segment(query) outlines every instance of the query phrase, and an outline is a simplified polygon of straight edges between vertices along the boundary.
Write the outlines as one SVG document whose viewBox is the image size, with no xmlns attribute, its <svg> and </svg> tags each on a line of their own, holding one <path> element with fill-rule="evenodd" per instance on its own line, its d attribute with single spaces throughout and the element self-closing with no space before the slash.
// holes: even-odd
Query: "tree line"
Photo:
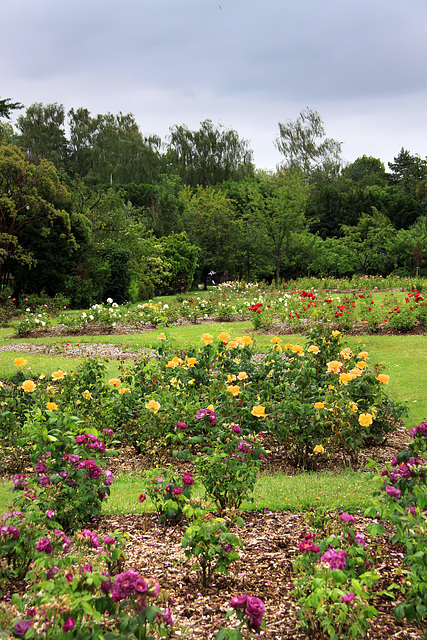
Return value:
<svg viewBox="0 0 427 640">
<path fill-rule="evenodd" d="M 364 156 L 346 166 L 341 160 L 341 144 L 327 136 L 319 113 L 306 107 L 296 120 L 279 123 L 275 144 L 283 159 L 275 171 L 261 171 L 255 168 L 249 142 L 240 138 L 237 132 L 205 119 L 194 132 L 185 125 L 172 125 L 167 140 L 143 135 L 132 114 L 92 114 L 84 108 L 65 110 L 62 105 L 34 103 L 18 116 L 14 127 L 10 123 L 11 113 L 24 107 L 9 99 L 0 99 L 0 275 L 3 284 L 10 282 L 17 297 L 24 292 L 66 293 L 74 306 L 85 306 L 112 296 L 118 303 L 187 290 L 195 282 L 205 281 L 211 269 L 221 278 L 262 279 L 277 282 L 302 275 L 349 277 L 352 273 L 414 275 L 426 272 L 427 238 L 427 160 L 402 148 L 386 169 L 380 159 Z"/>
</svg>

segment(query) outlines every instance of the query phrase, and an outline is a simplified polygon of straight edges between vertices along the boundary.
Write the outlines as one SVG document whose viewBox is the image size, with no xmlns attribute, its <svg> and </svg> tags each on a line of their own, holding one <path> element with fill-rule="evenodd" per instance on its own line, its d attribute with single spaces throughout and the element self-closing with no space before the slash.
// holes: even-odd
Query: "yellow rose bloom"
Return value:
<svg viewBox="0 0 427 640">
<path fill-rule="evenodd" d="M 341 332 L 337 330 L 333 330 L 335 331 L 332 331 L 332 335 L 333 337 L 337 337 L 342 334 L 341 333 Z"/>
<path fill-rule="evenodd" d="M 205 345 L 209 345 L 213 340 L 213 336 L 207 333 L 204 333 L 201 338 Z"/>
<path fill-rule="evenodd" d="M 213 404 L 209 404 L 207 408 L 209 410 L 214 411 L 214 407 Z"/>
<path fill-rule="evenodd" d="M 243 344 L 249 346 L 253 345 L 253 341 L 250 337 L 245 335 L 245 336 L 241 337 L 243 338 L 241 339 Z"/>
<path fill-rule="evenodd" d="M 36 388 L 36 384 L 31 380 L 26 380 L 22 383 L 21 388 L 26 392 L 33 392 Z"/>
<path fill-rule="evenodd" d="M 149 409 L 150 410 L 156 415 L 160 408 L 160 403 L 152 399 L 147 403 L 145 404 L 145 408 Z"/>
<path fill-rule="evenodd" d="M 340 353 L 343 357 L 344 359 L 349 360 L 352 354 L 352 353 L 351 349 L 347 347 L 348 348 L 344 348 Z"/>
<path fill-rule="evenodd" d="M 244 372 L 239 372 L 239 375 L 238 373 L 237 377 L 239 380 L 244 380 L 248 378 L 248 377 L 247 373 L 243 371 Z"/>
<path fill-rule="evenodd" d="M 58 405 L 56 403 L 52 402 L 48 402 L 46 405 L 46 408 L 49 410 L 54 411 L 58 409 Z"/>
<path fill-rule="evenodd" d="M 342 363 L 338 361 L 331 361 L 327 363 L 327 371 L 330 373 L 339 373 L 340 370 L 342 366 Z"/>
<path fill-rule="evenodd" d="M 256 405 L 258 406 L 254 406 L 251 411 L 251 414 L 256 417 L 266 417 L 265 411 L 265 407 L 261 405 Z"/>
<path fill-rule="evenodd" d="M 227 347 L 228 349 L 232 349 L 238 347 L 238 342 L 235 340 L 228 342 Z"/>
<path fill-rule="evenodd" d="M 308 352 L 315 353 L 313 354 L 318 354 L 320 350 L 318 346 L 314 345 L 310 345 L 308 349 Z"/>
<path fill-rule="evenodd" d="M 368 364 L 364 361 L 360 361 L 356 363 L 356 367 L 360 369 L 364 369 L 364 368 L 368 367 Z"/>
<path fill-rule="evenodd" d="M 364 359 L 368 358 L 369 354 L 369 353 L 365 351 L 361 351 L 357 356 L 358 358 L 363 360 Z"/>
<path fill-rule="evenodd" d="M 313 450 L 314 454 L 321 454 L 325 453 L 325 449 L 324 448 L 322 445 L 316 445 Z"/>
<path fill-rule="evenodd" d="M 109 380 L 109 384 L 112 386 L 119 387 L 121 384 L 121 380 L 117 378 L 112 378 Z"/>
<path fill-rule="evenodd" d="M 17 357 L 14 361 L 15 366 L 19 367 L 23 367 L 27 362 L 27 361 L 25 358 L 21 357 Z"/>
<path fill-rule="evenodd" d="M 341 373 L 339 376 L 339 382 L 344 385 L 347 385 L 349 381 L 350 381 L 355 377 L 351 374 L 347 373 Z"/>
<path fill-rule="evenodd" d="M 379 374 L 376 378 L 380 383 L 384 384 L 388 384 L 389 382 L 390 377 L 388 375 L 384 374 Z"/>
<path fill-rule="evenodd" d="M 284 345 L 284 349 L 288 350 L 292 350 L 293 348 L 293 344 L 291 343 L 287 343 Z"/>
<path fill-rule="evenodd" d="M 293 346 L 292 351 L 298 355 L 300 356 L 303 355 L 303 348 L 301 345 L 297 344 Z"/>
<path fill-rule="evenodd" d="M 358 421 L 360 425 L 365 427 L 370 426 L 373 422 L 373 418 L 371 414 L 367 413 L 363 413 L 359 415 Z"/>
<path fill-rule="evenodd" d="M 160 333 L 157 338 L 159 340 L 166 340 L 166 335 L 164 333 Z"/>
<path fill-rule="evenodd" d="M 219 334 L 218 339 L 224 343 L 226 343 L 229 341 L 230 335 L 226 332 L 224 331 Z"/>
<path fill-rule="evenodd" d="M 55 380 L 60 380 L 67 374 L 61 370 L 59 370 L 52 373 L 52 379 Z"/>
<path fill-rule="evenodd" d="M 335 386 L 331 384 L 329 384 L 328 387 L 329 390 L 334 390 L 335 388 Z"/>
<path fill-rule="evenodd" d="M 314 408 L 317 409 L 323 409 L 325 405 L 324 402 L 322 402 L 318 401 L 320 402 L 315 402 L 314 404 Z"/>
<path fill-rule="evenodd" d="M 352 401 L 351 401 L 348 406 L 351 413 L 355 413 L 357 410 L 357 404 Z"/>
<path fill-rule="evenodd" d="M 85 390 L 82 395 L 86 399 L 91 399 L 92 397 L 92 393 L 91 393 L 87 390 Z"/>
<path fill-rule="evenodd" d="M 351 368 L 350 372 L 354 377 L 358 377 L 358 376 L 362 375 L 362 371 L 358 368 L 356 367 L 352 369 Z"/>
<path fill-rule="evenodd" d="M 240 387 L 238 385 L 234 385 L 232 386 L 227 386 L 227 391 L 231 393 L 235 398 L 241 391 Z"/>
<path fill-rule="evenodd" d="M 228 374 L 227 377 L 227 382 L 230 383 L 236 380 L 236 376 L 233 374 Z"/>
<path fill-rule="evenodd" d="M 191 368 L 195 366 L 196 363 L 197 365 L 197 359 L 194 357 L 190 357 L 186 356 L 186 361 L 187 365 Z"/>
<path fill-rule="evenodd" d="M 275 336 L 271 338 L 270 342 L 276 344 L 280 344 L 282 341 L 280 337 L 276 336 Z"/>
</svg>

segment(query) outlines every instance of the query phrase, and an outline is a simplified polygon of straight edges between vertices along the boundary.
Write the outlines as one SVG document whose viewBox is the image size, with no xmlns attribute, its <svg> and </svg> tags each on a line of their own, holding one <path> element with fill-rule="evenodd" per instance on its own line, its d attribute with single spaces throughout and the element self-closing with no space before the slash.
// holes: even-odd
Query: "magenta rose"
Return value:
<svg viewBox="0 0 427 640">
<path fill-rule="evenodd" d="M 355 599 L 355 594 L 352 592 L 348 592 L 350 593 L 345 594 L 341 597 L 341 601 L 344 603 L 348 603 Z"/>
<path fill-rule="evenodd" d="M 191 473 L 184 473 L 182 479 L 184 486 L 188 487 L 194 485 L 194 480 Z"/>
<path fill-rule="evenodd" d="M 183 489 L 179 487 L 177 487 L 172 489 L 172 494 L 174 495 L 178 495 L 183 493 Z"/>
<path fill-rule="evenodd" d="M 393 486 L 389 485 L 385 487 L 385 489 L 386 493 L 391 497 L 400 498 L 401 494 L 401 490 Z"/>
<path fill-rule="evenodd" d="M 75 625 L 75 621 L 73 617 L 69 617 L 64 624 L 62 628 L 63 632 L 67 632 L 73 629 Z"/>
<path fill-rule="evenodd" d="M 265 608 L 263 601 L 257 597 L 253 597 L 249 596 L 246 603 L 246 608 L 245 610 L 248 615 L 250 619 L 250 627 L 256 630 L 261 627 L 262 618 Z"/>
<path fill-rule="evenodd" d="M 187 424 L 184 422 L 180 422 L 176 423 L 176 428 L 179 430 L 186 430 L 187 428 Z"/>
<path fill-rule="evenodd" d="M 229 602 L 229 605 L 233 608 L 237 609 L 245 607 L 247 602 L 248 597 L 245 593 L 245 595 L 237 596 L 233 596 Z"/>
<path fill-rule="evenodd" d="M 146 495 L 144 494 L 140 494 L 139 498 L 138 499 L 140 503 L 144 502 L 146 499 Z"/>
<path fill-rule="evenodd" d="M 33 621 L 31 620 L 19 620 L 15 623 L 14 630 L 14 634 L 17 636 L 24 636 L 29 628 L 33 625 Z"/>
<path fill-rule="evenodd" d="M 342 521 L 346 523 L 353 523 L 355 522 L 355 518 L 351 515 L 345 512 L 339 516 Z"/>
</svg>

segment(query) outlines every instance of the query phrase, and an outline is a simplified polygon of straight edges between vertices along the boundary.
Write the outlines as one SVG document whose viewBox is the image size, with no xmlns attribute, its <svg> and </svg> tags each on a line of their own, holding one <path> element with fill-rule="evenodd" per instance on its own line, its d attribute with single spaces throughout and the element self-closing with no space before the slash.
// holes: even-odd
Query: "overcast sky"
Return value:
<svg viewBox="0 0 427 640">
<path fill-rule="evenodd" d="M 22 102 L 26 107 L 35 102 L 64 104 L 65 109 L 85 107 L 93 113 L 133 113 L 143 134 L 157 134 L 164 140 L 172 125 L 184 124 L 195 130 L 206 117 L 233 129 L 250 142 L 256 167 L 274 169 L 281 157 L 274 144 L 279 122 L 296 119 L 305 106 L 319 112 L 325 124 L 327 136 L 342 142 L 343 158 L 350 162 L 365 154 L 380 158 L 387 165 L 402 147 L 424 158 L 427 154 L 427 0 L 4 0 L 1 12 L 0 67 L 0 97 Z"/>
</svg>

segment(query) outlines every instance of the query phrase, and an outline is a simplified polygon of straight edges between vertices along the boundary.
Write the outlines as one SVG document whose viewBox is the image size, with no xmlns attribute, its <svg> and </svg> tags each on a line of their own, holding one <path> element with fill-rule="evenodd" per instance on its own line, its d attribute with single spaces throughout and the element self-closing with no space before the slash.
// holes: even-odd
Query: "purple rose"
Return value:
<svg viewBox="0 0 427 640">
<path fill-rule="evenodd" d="M 114 435 L 114 431 L 111 429 L 103 429 L 103 433 L 109 436 L 113 436 Z"/>
<path fill-rule="evenodd" d="M 48 554 L 52 553 L 53 549 L 51 543 L 48 538 L 42 538 L 41 540 L 37 542 L 36 546 L 36 550 L 43 553 Z"/>
<path fill-rule="evenodd" d="M 187 424 L 184 422 L 177 422 L 176 424 L 176 428 L 179 430 L 186 430 L 187 428 Z"/>
<path fill-rule="evenodd" d="M 46 473 L 47 469 L 47 467 L 45 463 L 40 461 L 35 465 L 34 471 L 35 469 L 35 473 L 40 474 Z"/>
<path fill-rule="evenodd" d="M 110 470 L 106 470 L 105 473 L 105 478 L 103 482 L 104 486 L 110 486 L 113 484 L 114 480 L 114 478 L 112 473 Z"/>
<path fill-rule="evenodd" d="M 81 435 L 76 437 L 76 442 L 77 444 L 81 444 L 85 442 L 87 439 L 86 435 Z"/>
<path fill-rule="evenodd" d="M 55 511 L 50 509 L 46 511 L 46 516 L 49 518 L 47 519 L 52 519 L 55 515 Z"/>
<path fill-rule="evenodd" d="M 241 433 L 241 429 L 239 425 L 235 424 L 233 424 L 232 426 L 231 424 L 231 428 L 236 434 L 240 434 Z"/>
<path fill-rule="evenodd" d="M 140 503 L 144 502 L 146 499 L 146 495 L 144 494 L 140 494 L 139 498 L 138 499 Z"/>
<path fill-rule="evenodd" d="M 182 494 L 183 490 L 182 488 L 178 487 L 172 489 L 172 493 L 173 495 L 177 495 Z"/>
<path fill-rule="evenodd" d="M 386 494 L 387 493 L 390 497 L 399 498 L 400 498 L 401 494 L 401 490 L 393 486 L 389 485 L 385 487 Z"/>
<path fill-rule="evenodd" d="M 184 473 L 182 479 L 184 486 L 188 487 L 194 485 L 194 480 L 191 473 Z"/>
<path fill-rule="evenodd" d="M 113 582 L 112 584 L 111 580 L 107 580 L 109 581 L 101 581 L 100 587 L 102 592 L 105 595 L 109 595 L 113 587 Z"/>
<path fill-rule="evenodd" d="M 246 603 L 246 608 L 245 610 L 250 619 L 250 627 L 256 630 L 261 627 L 262 618 L 265 608 L 263 601 L 257 597 L 253 597 L 249 596 Z"/>
<path fill-rule="evenodd" d="M 50 485 L 50 480 L 49 476 L 44 475 L 39 478 L 39 484 L 44 487 L 46 487 Z"/>
<path fill-rule="evenodd" d="M 157 613 L 157 617 L 161 620 L 163 620 L 164 623 L 169 626 L 173 626 L 173 621 L 171 613 L 169 609 L 166 609 L 164 613 L 165 614 Z"/>
<path fill-rule="evenodd" d="M 345 594 L 341 597 L 341 601 L 344 603 L 348 603 L 355 599 L 355 594 L 352 592 L 348 592 L 350 593 Z"/>
<path fill-rule="evenodd" d="M 48 580 L 52 579 L 59 570 L 60 570 L 58 566 L 54 565 L 47 571 L 46 575 L 46 579 Z"/>
<path fill-rule="evenodd" d="M 198 419 L 198 420 L 202 418 L 206 415 L 208 410 L 206 409 L 199 409 L 196 414 L 196 419 Z"/>
<path fill-rule="evenodd" d="M 128 598 L 134 591 L 135 580 L 141 579 L 140 578 L 139 574 L 135 571 L 131 569 L 116 576 L 114 584 L 111 593 L 112 597 L 115 602 Z"/>
<path fill-rule="evenodd" d="M 97 492 L 100 499 L 102 500 L 107 496 L 107 492 L 103 492 L 99 489 L 98 488 Z"/>
<path fill-rule="evenodd" d="M 143 595 L 147 593 L 148 589 L 147 583 L 140 577 L 135 580 L 134 585 L 135 592 L 139 595 Z"/>
<path fill-rule="evenodd" d="M 245 607 L 248 597 L 245 593 L 245 595 L 237 596 L 233 596 L 229 602 L 229 605 L 233 608 L 237 609 Z"/>
<path fill-rule="evenodd" d="M 33 625 L 33 621 L 31 620 L 19 620 L 15 623 L 14 630 L 14 634 L 17 636 L 24 636 L 29 628 Z"/>
<path fill-rule="evenodd" d="M 355 522 L 355 518 L 351 515 L 345 512 L 339 516 L 342 521 L 346 523 L 353 523 Z"/>
<path fill-rule="evenodd" d="M 356 533 L 355 535 L 355 539 L 358 544 L 360 544 L 364 549 L 365 547 L 365 540 L 363 535 L 359 533 Z"/>
<path fill-rule="evenodd" d="M 418 435 L 422 436 L 426 436 L 427 434 L 427 422 L 422 422 L 422 423 L 411 430 L 410 435 L 412 437 L 414 437 Z"/>
<path fill-rule="evenodd" d="M 75 621 L 73 617 L 69 617 L 64 624 L 62 628 L 63 632 L 67 632 L 73 629 L 75 625 Z"/>
<path fill-rule="evenodd" d="M 321 557 L 321 562 L 328 563 L 331 570 L 338 569 L 342 570 L 346 564 L 346 559 L 347 553 L 341 550 L 335 549 L 330 549 L 324 553 Z"/>
<path fill-rule="evenodd" d="M 20 534 L 20 530 L 14 526 L 12 525 L 5 525 L 0 528 L 0 534 L 6 536 L 10 536 L 13 540 L 17 540 L 19 538 Z"/>
<path fill-rule="evenodd" d="M 298 548 L 301 553 L 304 553 L 305 551 L 320 552 L 320 548 L 316 545 L 315 545 L 311 539 L 304 539 L 299 543 Z"/>
</svg>

